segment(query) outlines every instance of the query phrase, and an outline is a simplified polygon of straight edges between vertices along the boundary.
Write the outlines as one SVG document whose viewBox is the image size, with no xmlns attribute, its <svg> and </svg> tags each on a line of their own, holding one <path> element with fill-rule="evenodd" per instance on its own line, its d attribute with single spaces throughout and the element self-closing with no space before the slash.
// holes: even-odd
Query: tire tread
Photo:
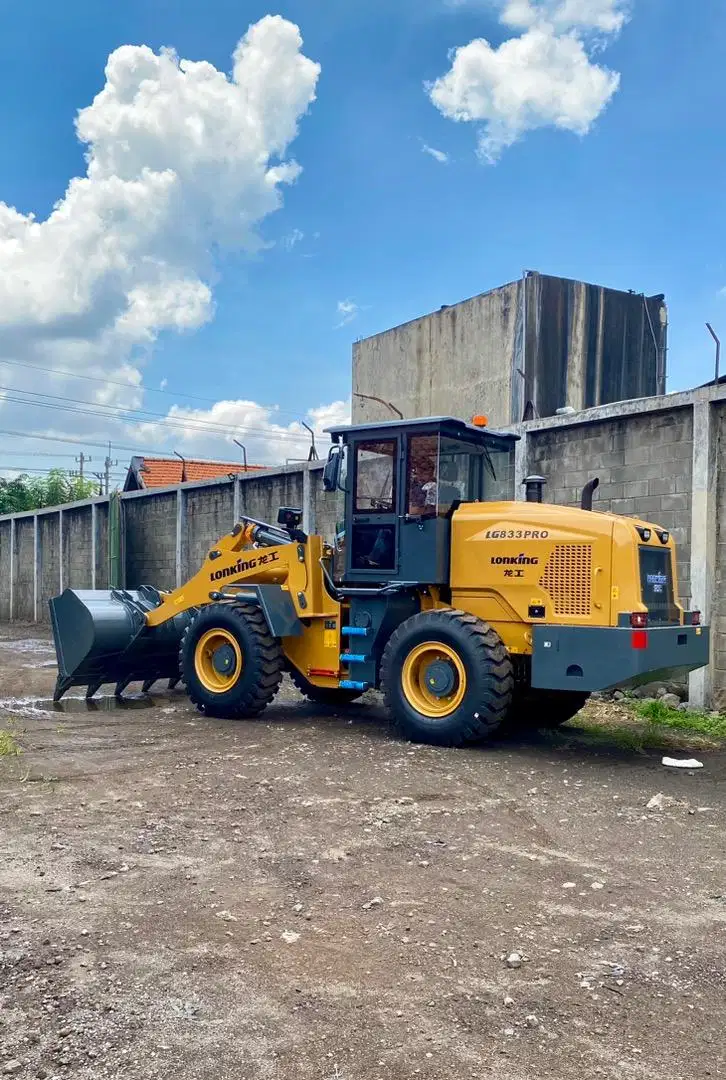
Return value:
<svg viewBox="0 0 726 1080">
<path fill-rule="evenodd" d="M 240 621 L 244 621 L 256 641 L 256 650 L 259 669 L 257 678 L 246 691 L 245 695 L 232 706 L 226 706 L 222 703 L 212 712 L 208 701 L 187 683 L 187 692 L 192 702 L 200 712 L 225 718 L 254 718 L 260 715 L 276 696 L 282 678 L 283 660 L 280 645 L 271 634 L 263 612 L 254 604 L 233 603 L 224 605 L 226 612 L 234 614 Z M 181 679 L 186 683 L 184 668 L 184 657 L 187 640 L 196 622 L 195 618 L 185 630 L 180 643 L 179 662 Z M 209 605 L 200 610 L 200 615 L 209 610 Z"/>
<path fill-rule="evenodd" d="M 396 676 L 393 666 L 396 651 L 412 632 L 430 626 L 433 636 L 446 623 L 453 624 L 465 633 L 479 654 L 481 664 L 489 676 L 489 685 L 480 693 L 478 715 L 473 712 L 460 721 L 457 732 L 448 734 L 445 739 L 437 740 L 433 730 L 431 741 L 446 745 L 461 746 L 485 739 L 496 731 L 504 721 L 510 708 L 514 682 L 511 660 L 503 643 L 494 629 L 474 615 L 457 609 L 441 609 L 414 615 L 399 626 L 389 640 L 384 651 L 381 667 L 381 688 L 397 729 L 405 737 L 409 737 L 405 717 L 397 715 L 393 699 L 393 692 Z"/>
</svg>

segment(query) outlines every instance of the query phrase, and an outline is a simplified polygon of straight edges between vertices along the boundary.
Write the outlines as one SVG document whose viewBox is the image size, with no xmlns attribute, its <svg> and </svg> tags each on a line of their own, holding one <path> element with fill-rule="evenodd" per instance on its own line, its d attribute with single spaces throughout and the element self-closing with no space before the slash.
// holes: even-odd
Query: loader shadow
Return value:
<svg viewBox="0 0 726 1080">
<path fill-rule="evenodd" d="M 530 759 L 539 757 L 551 760 L 553 754 L 563 761 L 588 759 L 592 761 L 612 764 L 643 763 L 660 758 L 666 750 L 624 745 L 619 734 L 597 733 L 578 727 L 576 716 L 571 722 L 557 729 L 534 729 L 499 732 L 489 740 L 458 749 L 438 748 L 443 753 L 483 755 L 496 759 L 521 752 Z M 355 738 L 360 731 L 377 740 L 407 745 L 397 733 L 384 707 L 374 697 L 372 701 L 363 700 L 344 707 L 324 706 L 304 701 L 278 702 L 268 710 L 268 718 L 289 727 L 325 726 L 335 730 L 337 738 L 344 737 Z"/>
<path fill-rule="evenodd" d="M 146 695 L 140 695 L 117 698 L 113 696 L 101 696 L 91 699 L 69 696 L 57 702 L 49 701 L 41 701 L 35 702 L 38 706 L 52 710 L 58 713 L 99 713 L 119 711 L 128 711 L 152 709 L 162 704 L 164 699 L 156 699 Z"/>
</svg>

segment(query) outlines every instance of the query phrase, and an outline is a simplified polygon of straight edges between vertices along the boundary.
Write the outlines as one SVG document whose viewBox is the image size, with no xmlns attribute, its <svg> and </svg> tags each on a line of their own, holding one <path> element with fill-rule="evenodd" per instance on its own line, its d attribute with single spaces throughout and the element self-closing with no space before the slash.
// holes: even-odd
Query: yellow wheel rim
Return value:
<svg viewBox="0 0 726 1080">
<path fill-rule="evenodd" d="M 402 688 L 408 703 L 423 716 L 434 719 L 442 719 L 448 717 L 458 709 L 465 696 L 467 684 L 466 672 L 462 660 L 454 649 L 442 642 L 425 642 L 414 648 L 407 657 L 402 668 Z"/>
<path fill-rule="evenodd" d="M 243 669 L 242 651 L 235 637 L 231 632 L 219 627 L 206 631 L 199 640 L 195 648 L 194 661 L 195 672 L 202 686 L 208 691 L 214 693 L 223 693 L 231 688 L 238 681 Z"/>
</svg>

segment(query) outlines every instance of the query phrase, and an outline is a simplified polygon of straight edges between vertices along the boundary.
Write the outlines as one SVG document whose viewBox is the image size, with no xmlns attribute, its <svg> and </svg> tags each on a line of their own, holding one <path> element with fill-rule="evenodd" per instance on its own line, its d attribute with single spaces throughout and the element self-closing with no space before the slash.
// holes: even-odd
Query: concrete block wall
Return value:
<svg viewBox="0 0 726 1080">
<path fill-rule="evenodd" d="M 596 474 L 602 482 L 594 507 L 648 518 L 671 530 L 679 546 L 680 597 L 701 611 L 712 627 L 713 655 L 710 667 L 690 677 L 692 701 L 726 707 L 726 388 L 722 386 L 604 406 L 572 415 L 536 420 L 511 428 L 519 435 L 514 462 L 517 497 L 524 497 L 521 481 L 528 472 L 540 472 L 548 478 L 547 499 L 576 506 L 583 485 Z M 274 522 L 279 505 L 302 506 L 305 526 L 332 541 L 336 521 L 342 517 L 342 495 L 322 491 L 322 464 L 314 462 L 235 479 L 191 484 L 156 492 L 128 493 L 120 497 L 124 542 L 123 583 L 128 589 L 144 583 L 172 589 L 197 569 L 213 542 L 231 529 L 238 512 Z M 0 518 L 0 620 L 47 621 L 47 600 L 62 586 L 107 588 L 108 579 L 108 500 L 99 500 Z"/>
<path fill-rule="evenodd" d="M 133 589 L 143 584 L 153 585 L 166 591 L 176 587 L 176 520 L 177 492 L 166 490 L 155 494 L 152 498 L 144 497 L 122 501 L 123 532 L 125 544 L 125 584 L 127 588 Z"/>
<path fill-rule="evenodd" d="M 63 529 L 62 560 L 62 579 L 63 587 L 78 588 L 87 588 L 93 551 L 92 527 L 94 523 L 92 514 L 83 508 L 65 510 L 62 515 Z"/>
<path fill-rule="evenodd" d="M 38 550 L 37 555 L 39 564 L 38 581 L 38 594 L 37 601 L 44 617 L 47 611 L 48 600 L 58 594 L 61 583 L 60 571 L 61 561 L 60 538 L 60 516 L 57 512 L 52 514 L 44 515 L 37 518 L 38 538 Z"/>
<path fill-rule="evenodd" d="M 13 561 L 11 557 L 11 544 L 14 540 L 14 527 L 12 521 L 8 518 L 0 522 L 0 583 L 7 583 L 7 588 L 0 588 L 0 621 L 5 622 L 11 620 L 10 586 L 11 576 L 13 572 Z"/>
<path fill-rule="evenodd" d="M 327 542 L 332 543 L 335 533 L 336 523 L 342 519 L 344 514 L 344 493 L 340 491 L 336 493 L 325 492 L 322 485 L 323 469 L 319 468 L 309 471 L 310 483 L 310 501 L 314 511 L 314 520 L 311 524 L 313 530 L 324 537 Z"/>
<path fill-rule="evenodd" d="M 711 606 L 711 622 L 713 635 L 712 656 L 712 702 L 717 708 L 726 709 L 726 466 L 726 403 L 714 408 L 712 419 L 712 437 L 710 449 L 711 467 L 711 480 L 714 490 L 715 513 L 712 528 L 714 533 L 710 552 L 713 562 L 713 592 Z"/>
<path fill-rule="evenodd" d="M 35 591 L 34 585 L 35 571 L 35 556 L 34 531 L 36 519 L 31 515 L 30 517 L 16 519 L 14 594 L 14 608 L 13 617 L 22 622 L 31 622 L 36 620 Z"/>
<path fill-rule="evenodd" d="M 95 516 L 95 529 L 96 538 L 95 549 L 95 567 L 89 569 L 85 576 L 85 582 L 92 581 L 97 589 L 108 589 L 109 581 L 108 550 L 108 502 L 99 500 L 95 504 L 95 515 L 89 511 L 89 516 Z M 95 568 L 95 581 L 93 572 Z"/>
<path fill-rule="evenodd" d="M 185 494 L 185 509 L 184 518 L 186 535 L 183 540 L 183 557 L 182 576 L 183 580 L 193 574 L 206 558 L 212 544 L 220 537 L 230 532 L 234 524 L 234 495 L 233 484 L 227 481 L 213 486 L 196 489 L 188 489 Z"/>
<path fill-rule="evenodd" d="M 616 416 L 612 418 L 544 430 L 534 430 L 527 436 L 528 450 L 527 470 L 547 477 L 545 497 L 556 504 L 579 506 L 583 486 L 594 477 L 600 477 L 600 486 L 594 496 L 593 508 L 618 514 L 644 518 L 671 531 L 678 547 L 679 596 L 689 605 L 691 598 L 690 572 L 691 502 L 693 456 L 693 410 L 687 406 L 653 414 Z"/>
</svg>

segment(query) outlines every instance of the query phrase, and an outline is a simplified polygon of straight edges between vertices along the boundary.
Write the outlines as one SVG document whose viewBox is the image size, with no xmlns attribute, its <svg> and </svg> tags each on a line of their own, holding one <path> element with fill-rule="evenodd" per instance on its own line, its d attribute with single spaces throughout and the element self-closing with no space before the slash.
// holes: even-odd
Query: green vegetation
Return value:
<svg viewBox="0 0 726 1080">
<path fill-rule="evenodd" d="M 21 746 L 15 737 L 17 733 L 13 724 L 9 724 L 8 728 L 0 729 L 0 758 L 5 757 L 18 757 L 22 752 Z"/>
<path fill-rule="evenodd" d="M 652 725 L 683 731 L 697 732 L 719 739 L 726 739 L 726 715 L 715 716 L 699 711 L 680 711 L 669 707 L 659 700 L 645 700 L 635 704 L 634 712 Z"/>
<path fill-rule="evenodd" d="M 46 476 L 33 477 L 23 474 L 11 480 L 0 478 L 0 514 L 4 514 L 38 509 L 88 498 L 97 493 L 97 486 L 95 482 L 84 478 L 70 476 L 67 472 L 61 469 L 51 469 Z"/>
<path fill-rule="evenodd" d="M 572 722 L 573 734 L 585 735 L 587 739 L 633 751 L 655 750 L 689 752 L 720 749 L 726 740 L 726 716 L 715 716 L 702 712 L 681 711 L 669 707 L 659 700 L 631 701 L 620 703 L 596 700 L 591 702 Z M 563 736 L 571 729 L 568 725 L 560 729 Z"/>
</svg>

